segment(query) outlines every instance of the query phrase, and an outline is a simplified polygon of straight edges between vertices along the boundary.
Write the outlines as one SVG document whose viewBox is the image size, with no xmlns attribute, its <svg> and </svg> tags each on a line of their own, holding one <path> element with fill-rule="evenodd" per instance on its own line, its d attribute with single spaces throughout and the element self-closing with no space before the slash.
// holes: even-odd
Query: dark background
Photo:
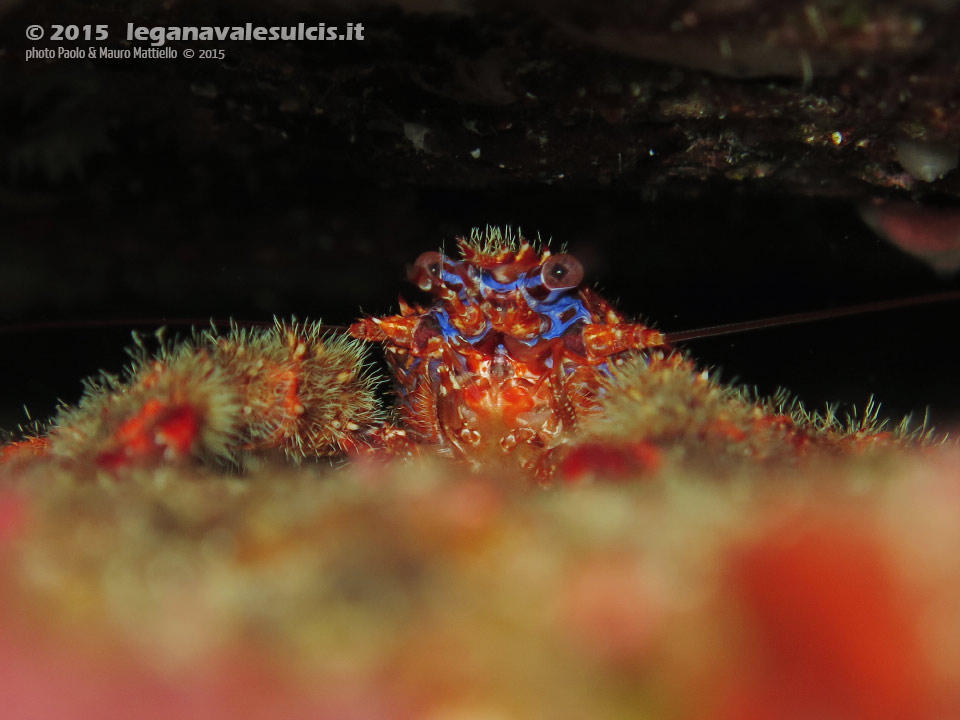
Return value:
<svg viewBox="0 0 960 720">
<path fill-rule="evenodd" d="M 26 404 L 35 419 L 50 416 L 58 398 L 75 403 L 85 375 L 123 367 L 131 328 L 150 333 L 160 324 L 215 317 L 251 321 L 294 316 L 345 325 L 362 313 L 393 313 L 398 293 L 415 296 L 403 281 L 406 263 L 479 225 L 510 225 L 568 246 L 585 264 L 588 279 L 619 307 L 668 331 L 940 291 L 958 286 L 875 236 L 859 219 L 857 206 L 877 196 L 953 205 L 957 179 L 904 186 L 884 133 L 906 122 L 915 106 L 876 116 L 869 148 L 858 154 L 807 143 L 782 115 L 714 113 L 709 117 L 667 116 L 665 109 L 698 93 L 714 93 L 709 103 L 788 108 L 816 93 L 836 103 L 843 83 L 860 75 L 839 61 L 808 88 L 801 79 L 720 76 L 637 57 L 566 34 L 533 2 L 526 11 L 410 14 L 399 2 L 348 13 L 329 5 L 236 5 L 230 12 L 207 4 L 185 7 L 13 3 L 0 7 L 9 37 L 3 59 L 0 201 L 0 427 L 14 430 Z M 960 418 L 953 349 L 960 302 L 688 342 L 692 355 L 766 394 L 786 386 L 814 409 L 829 401 L 862 404 L 874 393 L 892 418 L 930 409 L 933 423 L 946 430 Z M 227 61 L 22 62 L 22 28 L 33 22 L 109 22 L 116 36 L 127 23 L 294 22 L 365 20 L 367 41 L 323 46 L 226 43 Z M 846 99 L 848 113 L 893 92 L 908 73 L 938 73 L 943 54 L 935 36 L 907 57 L 876 57 L 874 80 Z M 638 103 L 622 109 L 603 95 L 614 84 L 645 83 Z M 654 33 L 670 27 L 671 3 L 661 3 L 642 31 Z M 716 160 L 718 138 L 729 146 L 731 132 L 750 147 Z M 410 141 L 410 126 L 429 129 L 422 147 Z M 774 13 L 763 23 L 797 22 Z M 105 329 L 90 322 L 130 320 Z M 770 172 L 755 171 L 759 161 L 774 165 Z M 697 153 L 713 142 L 710 158 Z"/>
</svg>

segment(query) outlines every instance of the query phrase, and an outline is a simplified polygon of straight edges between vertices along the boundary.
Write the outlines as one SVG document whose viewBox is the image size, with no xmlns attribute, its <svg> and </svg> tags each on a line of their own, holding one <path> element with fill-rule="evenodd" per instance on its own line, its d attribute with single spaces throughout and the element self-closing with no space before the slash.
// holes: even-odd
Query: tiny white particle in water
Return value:
<svg viewBox="0 0 960 720">
<path fill-rule="evenodd" d="M 404 134 L 414 147 L 416 152 L 426 151 L 425 139 L 430 130 L 426 126 L 413 123 L 404 123 L 403 128 Z"/>
</svg>

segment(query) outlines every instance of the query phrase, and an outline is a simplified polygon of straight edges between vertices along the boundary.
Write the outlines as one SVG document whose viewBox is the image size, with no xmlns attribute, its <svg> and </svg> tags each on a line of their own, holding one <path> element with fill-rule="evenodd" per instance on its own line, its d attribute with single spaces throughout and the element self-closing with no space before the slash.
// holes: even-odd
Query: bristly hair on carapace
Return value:
<svg viewBox="0 0 960 720">
<path fill-rule="evenodd" d="M 879 418 L 879 405 L 870 400 L 861 415 L 854 410 L 843 420 L 837 417 L 836 408 L 830 405 L 823 414 L 808 412 L 801 403 L 782 390 L 770 399 L 762 398 L 745 388 L 720 382 L 717 372 L 698 368 L 691 359 L 680 353 L 669 355 L 654 353 L 648 358 L 633 357 L 614 365 L 605 380 L 601 411 L 586 419 L 581 440 L 586 443 L 602 441 L 611 445 L 634 442 L 638 438 L 686 462 L 699 461 L 713 467 L 722 462 L 775 462 L 788 465 L 804 455 L 816 452 L 863 451 L 869 448 L 934 442 L 933 434 L 924 424 L 913 430 L 907 417 L 897 426 L 888 428 L 886 422 Z"/>
<path fill-rule="evenodd" d="M 344 335 L 325 336 L 321 323 L 276 320 L 273 329 L 241 329 L 234 325 L 222 336 L 214 329 L 181 342 L 168 343 L 161 338 L 159 352 L 152 356 L 138 338 L 131 354 L 135 360 L 122 377 L 107 373 L 85 382 L 85 392 L 77 407 L 63 406 L 49 428 L 48 449 L 52 457 L 110 472 L 132 467 L 189 459 L 237 464 L 249 453 L 278 451 L 295 461 L 305 457 L 335 455 L 356 449 L 363 431 L 383 421 L 375 390 L 378 382 L 365 360 L 364 345 Z"/>
<path fill-rule="evenodd" d="M 473 228 L 466 242 L 480 255 L 497 255 L 506 251 L 517 251 L 522 244 L 529 244 L 538 252 L 544 244 L 539 237 L 534 241 L 524 238 L 519 227 L 515 234 L 511 226 L 506 226 L 502 228 L 488 225 L 485 229 Z"/>
</svg>

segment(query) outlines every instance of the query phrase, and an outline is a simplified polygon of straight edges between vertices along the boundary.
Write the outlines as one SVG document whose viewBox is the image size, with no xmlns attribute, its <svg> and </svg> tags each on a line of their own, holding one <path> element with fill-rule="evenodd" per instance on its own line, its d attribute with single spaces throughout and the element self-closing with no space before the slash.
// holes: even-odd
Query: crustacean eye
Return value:
<svg viewBox="0 0 960 720">
<path fill-rule="evenodd" d="M 415 262 L 415 266 L 429 274 L 429 275 L 438 279 L 441 275 L 443 263 L 443 257 L 441 253 L 433 251 L 422 253 Z"/>
<path fill-rule="evenodd" d="M 566 254 L 558 254 L 547 259 L 544 263 L 541 270 L 541 278 L 543 285 L 552 290 L 568 289 L 578 286 L 583 280 L 584 272 L 581 263 L 573 256 Z"/>
<path fill-rule="evenodd" d="M 423 253 L 417 258 L 408 275 L 410 281 L 414 283 L 424 290 L 430 290 L 434 282 L 442 279 L 443 263 L 443 256 L 441 252 L 432 251 Z"/>
</svg>

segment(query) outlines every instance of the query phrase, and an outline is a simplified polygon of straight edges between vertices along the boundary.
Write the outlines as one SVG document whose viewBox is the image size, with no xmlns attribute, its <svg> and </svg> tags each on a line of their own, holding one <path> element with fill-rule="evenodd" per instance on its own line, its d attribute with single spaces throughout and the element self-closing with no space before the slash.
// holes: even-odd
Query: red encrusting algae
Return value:
<svg viewBox="0 0 960 720">
<path fill-rule="evenodd" d="M 841 513 L 811 513 L 788 519 L 762 531 L 741 547 L 735 548 L 728 559 L 728 590 L 742 612 L 744 648 L 733 697 L 728 697 L 717 717 L 726 720 L 827 717 L 849 720 L 891 720 L 947 717 L 936 713 L 935 686 L 930 658 L 925 655 L 919 632 L 923 606 L 913 594 L 904 574 L 896 569 L 891 549 L 884 548 L 878 533 L 857 509 Z"/>
</svg>

